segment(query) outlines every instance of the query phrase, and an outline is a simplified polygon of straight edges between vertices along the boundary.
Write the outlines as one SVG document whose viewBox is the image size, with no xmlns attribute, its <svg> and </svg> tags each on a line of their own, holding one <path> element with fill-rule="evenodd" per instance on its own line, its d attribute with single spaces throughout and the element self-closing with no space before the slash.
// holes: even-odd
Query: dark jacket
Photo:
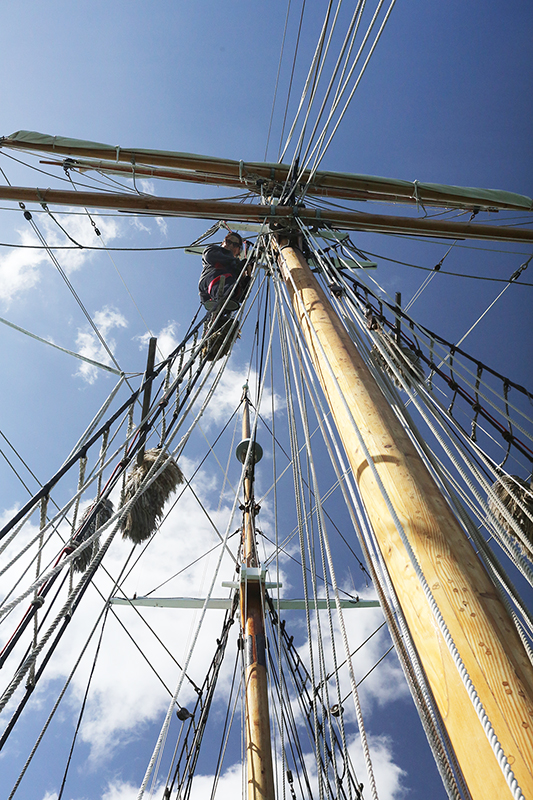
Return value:
<svg viewBox="0 0 533 800">
<path fill-rule="evenodd" d="M 208 288 L 212 281 L 217 277 L 221 275 L 226 275 L 226 287 L 235 283 L 242 270 L 246 260 L 240 260 L 234 257 L 229 249 L 216 244 L 211 244 L 206 247 L 202 254 L 202 272 L 200 277 L 199 286 L 200 300 L 205 303 L 209 298 Z"/>
</svg>

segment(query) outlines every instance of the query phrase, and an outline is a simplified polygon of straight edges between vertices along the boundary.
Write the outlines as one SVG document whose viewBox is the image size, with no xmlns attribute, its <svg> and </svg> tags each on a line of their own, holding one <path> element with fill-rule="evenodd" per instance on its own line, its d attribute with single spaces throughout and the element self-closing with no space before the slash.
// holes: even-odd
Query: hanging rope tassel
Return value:
<svg viewBox="0 0 533 800">
<path fill-rule="evenodd" d="M 104 497 L 98 504 L 96 513 L 94 513 L 94 506 L 93 504 L 88 508 L 83 517 L 81 527 L 83 532 L 81 536 L 74 541 L 75 546 L 79 546 L 84 541 L 90 537 L 110 519 L 114 510 L 112 502 L 108 499 Z M 98 551 L 98 543 L 95 539 L 94 542 L 85 549 L 80 554 L 73 562 L 73 567 L 76 572 L 84 572 L 87 568 L 93 556 Z M 83 524 L 92 513 L 93 515 L 91 522 L 86 526 Z"/>
<path fill-rule="evenodd" d="M 521 550 L 533 562 L 533 522 L 531 518 L 533 514 L 533 495 L 531 486 L 525 481 L 516 475 L 502 475 L 491 488 L 523 532 L 523 538 L 520 538 L 497 506 L 493 499 L 489 497 L 489 508 L 506 532 L 517 541 Z"/>
<path fill-rule="evenodd" d="M 153 534 L 162 518 L 165 503 L 183 481 L 183 474 L 174 459 L 169 456 L 162 471 L 158 475 L 136 499 L 122 521 L 123 538 L 129 539 L 136 544 L 143 542 Z M 161 456 L 162 450 L 158 447 L 146 451 L 141 464 L 134 467 L 128 475 L 124 491 L 123 505 L 129 503 L 139 492 L 147 475 L 155 463 Z"/>
</svg>

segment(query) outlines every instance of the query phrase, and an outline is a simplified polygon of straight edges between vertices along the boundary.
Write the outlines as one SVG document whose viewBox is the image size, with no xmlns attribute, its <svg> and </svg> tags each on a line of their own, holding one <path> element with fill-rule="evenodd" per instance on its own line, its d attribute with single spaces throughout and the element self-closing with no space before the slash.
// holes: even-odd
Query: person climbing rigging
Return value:
<svg viewBox="0 0 533 800">
<path fill-rule="evenodd" d="M 199 288 L 200 300 L 204 305 L 210 301 L 216 301 L 228 296 L 237 282 L 230 301 L 232 308 L 227 307 L 228 310 L 236 310 L 248 286 L 251 269 L 251 264 L 243 271 L 247 259 L 239 259 L 243 241 L 241 235 L 235 232 L 228 232 L 221 245 L 211 244 L 206 247 L 202 254 L 202 271 L 199 282 Z"/>
</svg>

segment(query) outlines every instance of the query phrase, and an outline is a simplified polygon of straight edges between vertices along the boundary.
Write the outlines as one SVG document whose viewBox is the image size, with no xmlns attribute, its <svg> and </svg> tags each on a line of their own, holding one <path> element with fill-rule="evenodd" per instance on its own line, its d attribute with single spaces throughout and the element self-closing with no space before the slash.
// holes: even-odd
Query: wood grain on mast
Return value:
<svg viewBox="0 0 533 800">
<path fill-rule="evenodd" d="M 410 440 L 388 404 L 299 250 L 283 241 L 278 261 L 315 368 L 331 409 L 380 548 L 451 741 L 474 800 L 511 797 L 510 790 L 438 625 L 353 426 L 356 422 L 376 470 L 399 519 L 423 573 L 524 796 L 533 798 L 533 669 L 513 623 L 496 590 Z"/>
<path fill-rule="evenodd" d="M 255 518 L 257 511 L 253 492 L 255 451 L 255 443 L 253 441 L 243 483 L 244 503 L 242 541 L 242 558 L 240 598 L 241 619 L 244 642 L 246 719 L 245 726 L 246 743 L 248 800 L 271 800 L 275 798 L 272 760 L 266 664 L 266 646 L 264 616 L 264 584 L 256 551 L 255 532 Z M 245 386 L 243 398 L 242 440 L 240 448 L 242 460 L 246 458 L 250 440 L 249 398 Z"/>
</svg>

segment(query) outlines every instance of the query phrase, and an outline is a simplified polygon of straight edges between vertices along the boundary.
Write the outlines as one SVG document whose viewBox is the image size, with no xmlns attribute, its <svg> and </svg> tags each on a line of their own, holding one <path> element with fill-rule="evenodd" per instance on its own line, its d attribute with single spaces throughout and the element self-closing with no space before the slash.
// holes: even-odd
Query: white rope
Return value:
<svg viewBox="0 0 533 800">
<path fill-rule="evenodd" d="M 32 648 L 29 654 L 22 663 L 0 698 L 0 712 L 4 709 L 7 704 L 21 682 L 25 675 L 35 663 L 38 656 L 43 649 L 55 630 L 61 622 L 69 613 L 74 603 L 81 591 L 92 577 L 88 571 L 83 575 L 75 589 L 71 592 L 67 600 L 54 620 L 49 627 L 47 631 L 42 637 L 38 645 Z M 117 524 L 100 550 L 91 563 L 93 565 L 95 561 L 99 564 L 109 547 L 120 526 Z M 63 568 L 65 564 L 70 562 L 65 561 L 58 567 Z M 43 581 L 41 580 L 35 585 L 42 585 Z M 60 570 L 55 569 L 54 574 Z M 72 561 L 72 556 L 67 557 Z"/>
<path fill-rule="evenodd" d="M 391 0 L 391 2 L 381 26 L 375 38 L 368 55 L 360 71 L 357 79 L 328 140 L 324 146 L 322 145 L 323 137 L 320 138 L 301 169 L 301 175 L 316 152 L 315 161 L 307 181 L 307 186 L 311 183 L 320 163 L 324 156 L 346 112 L 371 58 L 395 4 L 396 0 Z M 365 37 L 351 69 L 341 93 L 342 94 L 352 74 L 359 57 L 366 43 L 372 27 L 384 0 L 380 0 L 379 4 L 366 37 Z M 340 101 L 340 96 L 335 106 L 330 112 L 324 128 L 324 136 L 326 131 L 326 127 L 329 123 Z M 321 151 L 317 149 L 322 146 Z"/>
<path fill-rule="evenodd" d="M 347 482 L 351 497 L 351 502 L 346 492 L 345 479 L 351 472 L 345 463 L 334 435 L 326 412 L 316 388 L 314 373 L 303 345 L 300 350 L 305 359 L 308 387 L 314 386 L 314 393 L 310 393 L 318 419 L 323 420 L 330 436 L 322 429 L 323 436 L 343 494 L 344 499 L 355 529 L 359 534 L 363 550 L 366 554 L 376 588 L 407 680 L 417 706 L 440 773 L 450 797 L 459 798 L 459 793 L 448 753 L 447 746 L 442 738 L 436 718 L 437 713 L 432 697 L 413 647 L 410 635 L 397 599 L 394 600 L 396 613 L 402 625 L 402 634 L 397 632 L 395 619 L 390 611 L 384 593 L 384 589 L 380 589 L 379 566 L 372 560 L 371 551 L 367 550 L 361 533 L 362 529 L 367 530 L 369 523 L 360 509 L 354 517 L 354 508 L 359 508 L 351 481 Z M 302 337 L 300 326 L 294 316 L 294 312 L 289 305 L 295 335 Z M 406 662 L 407 653 L 404 654 L 404 641 L 410 654 L 410 662 Z M 395 598 L 394 591 L 389 583 L 388 588 L 390 595 Z M 333 454 L 330 439 L 334 446 L 336 458 Z M 320 414 L 316 405 L 320 407 Z"/>
<path fill-rule="evenodd" d="M 151 776 L 158 761 L 167 737 L 173 711 L 198 640 L 208 606 L 214 590 L 231 531 L 233 527 L 233 521 L 238 505 L 238 493 L 242 489 L 245 473 L 246 461 L 251 457 L 252 441 L 250 441 L 247 457 L 242 469 L 237 492 L 234 499 L 230 515 L 223 540 L 223 544 L 207 594 L 187 655 L 177 686 L 169 706 L 157 741 L 154 750 L 138 793 L 138 800 L 142 799 Z M 204 408 L 210 399 L 209 395 L 203 405 Z"/>
<path fill-rule="evenodd" d="M 122 376 L 112 390 L 102 406 L 97 413 L 66 459 L 64 463 L 67 463 L 79 449 L 88 439 L 99 423 L 108 409 L 125 380 L 125 376 Z"/>
<path fill-rule="evenodd" d="M 96 630 L 101 619 L 105 612 L 105 606 L 100 613 L 71 671 L 68 676 L 50 713 L 23 767 L 11 792 L 7 800 L 12 800 L 47 730 L 56 712 L 85 653 Z"/>
<path fill-rule="evenodd" d="M 333 103 L 335 102 L 339 88 L 342 84 L 350 56 L 355 42 L 365 6 L 366 0 L 358 0 L 356 7 L 354 12 L 336 63 L 329 83 L 327 88 L 312 131 L 309 137 L 309 141 L 306 149 L 302 157 L 302 161 L 306 159 L 315 134 L 321 119 L 343 57 L 347 47 L 348 41 L 351 36 L 351 42 L 346 55 L 345 64 L 340 76 L 337 91 Z"/>
<path fill-rule="evenodd" d="M 313 640 L 311 623 L 307 576 L 304 530 L 307 526 L 306 518 L 302 511 L 302 504 L 303 488 L 301 484 L 302 476 L 292 398 L 290 390 L 290 375 L 288 370 L 287 343 L 284 328 L 280 323 L 279 328 L 283 370 L 287 403 L 289 431 L 293 472 L 293 483 L 294 487 L 300 550 L 300 556 L 302 567 L 302 578 L 306 615 L 306 626 L 311 679 L 313 688 L 316 684 L 313 650 L 312 644 Z M 315 755 L 317 766 L 318 791 L 320 800 L 322 800 L 324 789 L 320 767 L 319 726 L 316 696 L 312 697 L 312 707 L 314 734 Z M 310 571 L 314 574 L 314 570 Z"/>
<path fill-rule="evenodd" d="M 372 797 L 377 800 L 377 792 L 366 732 L 360 704 L 352 665 L 350 659 L 349 663 L 351 668 L 350 676 L 357 721 L 358 723 L 365 763 L 371 787 Z M 308 601 L 306 590 L 305 558 L 303 553 L 301 553 L 302 563 L 302 569 L 304 581 L 304 595 L 306 602 L 306 608 L 308 609 Z M 319 498 L 318 489 L 316 482 L 316 474 L 312 466 L 315 497 Z M 308 620 L 308 634 L 310 645 L 310 657 L 312 657 L 310 624 Z M 317 595 L 316 588 L 316 584 L 314 580 L 315 571 L 313 568 L 312 573 L 314 583 L 315 595 Z M 319 616 L 317 613 L 317 629 L 320 633 Z M 316 684 L 313 673 L 311 673 L 314 687 Z M 317 499 L 317 512 L 319 513 L 319 502 Z M 334 639 L 332 634 L 332 647 L 334 647 Z M 349 658 L 349 646 L 346 656 Z M 325 579 L 326 591 L 327 593 L 327 582 Z M 340 701 L 340 687 L 339 690 L 339 703 Z M 327 575 L 324 571 L 324 579 Z M 308 451 L 311 449 L 308 445 Z M 309 610 L 307 614 L 309 618 Z M 316 709 L 316 702 L 314 706 Z"/>
<path fill-rule="evenodd" d="M 369 774 L 372 796 L 377 798 L 377 791 L 364 723 L 354 675 L 349 646 L 343 619 L 336 577 L 332 567 L 327 536 L 327 531 L 323 514 L 323 499 L 321 499 L 311 445 L 307 414 L 296 377 L 296 365 L 292 362 L 292 367 L 296 385 L 301 418 L 303 422 L 307 453 L 310 465 L 318 528 L 322 567 L 327 604 L 328 618 L 337 700 L 339 707 L 342 703 L 332 612 L 329 602 L 330 598 L 325 555 L 324 549 L 328 550 L 328 563 L 334 590 L 346 657 L 348 662 L 352 687 L 352 692 L 367 770 Z M 325 708 L 330 709 L 332 704 L 329 699 L 328 687 L 319 614 L 317 612 L 317 640 L 321 662 L 321 679 L 326 696 Z M 348 759 L 348 753 L 343 716 L 341 712 L 339 723 L 344 758 Z M 339 794 L 338 771 L 334 760 L 334 772 L 336 783 L 336 793 Z M 318 596 L 315 570 L 313 570 L 313 580 L 314 596 Z M 332 740 L 331 714 L 327 713 L 327 719 Z M 303 374 L 300 354 L 297 350 L 302 378 Z M 321 423 L 316 406 L 312 397 L 314 409 Z M 335 759 L 335 747 L 331 752 Z M 289 353 L 293 362 L 292 348 Z"/>
<path fill-rule="evenodd" d="M 322 515 L 322 503 L 317 480 L 310 440 L 308 416 L 300 385 L 303 375 L 302 370 L 298 375 L 292 348 L 288 348 L 300 412 L 305 439 L 308 468 L 311 472 L 310 489 L 312 484 L 318 527 L 318 534 L 320 545 L 326 597 L 329 602 L 329 589 L 327 579 L 327 573 L 323 556 L 323 531 L 324 523 Z M 329 687 L 324 652 L 320 613 L 315 614 L 317 630 L 316 642 L 318 647 L 320 674 L 320 686 L 326 697 L 322 700 L 322 706 L 329 710 L 332 704 L 329 699 Z M 340 705 L 342 697 L 340 691 L 339 678 L 336 671 L 337 659 L 332 616 L 332 612 L 328 605 L 327 613 L 330 633 L 332 657 L 334 662 L 337 691 L 337 699 Z M 317 584 L 316 567 L 314 559 L 313 546 L 308 535 L 308 549 L 311 562 L 313 566 L 312 573 L 313 596 L 316 601 L 319 595 Z M 332 749 L 333 766 L 336 784 L 335 788 L 337 796 L 340 791 L 335 753 L 335 748 Z M 326 718 L 332 740 L 332 726 L 331 713 Z M 313 508 L 308 511 L 309 522 L 313 521 Z M 326 747 L 324 739 L 324 763 L 326 763 Z M 342 733 L 344 733 L 343 721 L 341 716 Z M 344 749 L 346 753 L 345 741 L 343 736 Z"/>
<path fill-rule="evenodd" d="M 434 434 L 481 507 L 489 518 L 493 518 L 488 506 L 483 500 L 444 440 L 435 428 L 430 418 L 423 410 L 417 397 L 412 388 L 405 379 L 378 336 L 366 331 L 383 357 L 387 362 L 397 381 L 402 386 L 432 432 Z M 455 442 L 450 437 L 450 442 L 460 455 L 467 468 L 471 470 L 476 480 L 498 508 L 519 539 L 524 540 L 524 534 L 508 510 L 494 492 L 467 454 L 458 448 Z M 526 559 L 517 551 L 512 541 L 500 525 L 496 524 L 496 528 L 499 537 L 505 541 L 508 553 L 513 553 L 513 559 L 527 579 L 532 583 L 533 574 Z M 432 418 L 436 420 L 443 431 L 449 435 L 441 419 L 441 414 L 456 429 L 468 446 L 475 447 L 475 443 L 468 439 L 452 417 L 440 406 L 438 415 L 432 414 Z M 418 384 L 419 397 L 425 398 L 426 405 L 436 405 L 437 401 L 427 390 L 423 384 Z M 356 320 L 362 328 L 363 320 L 356 316 Z M 496 471 L 493 476 L 498 477 Z"/>
<path fill-rule="evenodd" d="M 164 721 L 157 741 L 138 794 L 138 800 L 143 797 L 151 775 L 155 773 L 156 764 L 160 759 L 159 753 L 163 750 L 167 737 L 173 710 L 183 683 L 184 678 L 197 643 L 207 608 L 214 589 L 224 554 L 227 551 L 231 553 L 227 544 L 238 502 L 238 493 L 242 488 L 245 472 L 246 463 L 251 456 L 252 446 L 252 439 L 251 439 L 235 497 L 233 503 L 226 531 L 222 540 L 222 546 L 210 587 L 196 627 L 183 669 Z M 229 352 L 222 361 L 217 375 L 199 411 L 189 429 L 173 452 L 174 457 L 181 453 L 193 430 L 205 411 L 217 387 L 229 358 Z M 190 410 L 204 385 L 202 385 L 189 405 Z M 179 426 L 177 426 L 169 440 L 169 444 L 177 434 Z M 211 367 L 208 371 L 208 376 L 216 363 L 212 362 Z M 258 411 L 253 425 L 257 425 Z M 251 283 L 247 293 L 248 297 L 252 287 Z"/>
<path fill-rule="evenodd" d="M 355 421 L 318 337 L 315 332 L 307 311 L 304 308 L 303 312 L 316 345 L 320 351 L 328 372 L 337 390 L 340 399 L 374 479 L 379 489 L 395 527 L 400 537 L 429 604 L 432 612 L 457 668 L 466 690 L 480 721 L 510 790 L 516 800 L 525 800 L 509 763 L 462 660 L 418 562 L 403 528 L 360 431 Z M 298 292 L 289 271 L 289 279 L 292 283 L 294 292 Z"/>
<path fill-rule="evenodd" d="M 309 70 L 305 81 L 296 115 L 290 130 L 284 147 L 277 161 L 281 162 L 292 138 L 297 122 L 308 92 L 313 73 L 314 73 L 326 32 L 328 24 L 330 11 L 332 6 L 332 0 L 329 1 L 325 17 Z"/>
<path fill-rule="evenodd" d="M 307 111 L 302 124 L 302 127 L 298 141 L 295 147 L 295 154 L 297 154 L 302 146 L 308 120 L 310 115 L 313 102 L 318 90 L 320 80 L 326 61 L 333 34 L 336 27 L 337 20 L 342 2 L 342 0 L 339 0 L 324 52 L 320 57 L 320 64 L 315 78 L 313 84 L 313 88 L 309 99 Z M 330 9 L 328 7 L 328 17 Z M 321 46 L 323 38 L 320 43 Z"/>
<path fill-rule="evenodd" d="M 70 355 L 100 369 L 121 376 L 125 375 L 121 371 L 70 350 L 62 347 L 31 332 L 5 319 L 0 317 L 0 322 L 26 335 L 31 338 L 54 348 L 62 352 Z"/>
</svg>

